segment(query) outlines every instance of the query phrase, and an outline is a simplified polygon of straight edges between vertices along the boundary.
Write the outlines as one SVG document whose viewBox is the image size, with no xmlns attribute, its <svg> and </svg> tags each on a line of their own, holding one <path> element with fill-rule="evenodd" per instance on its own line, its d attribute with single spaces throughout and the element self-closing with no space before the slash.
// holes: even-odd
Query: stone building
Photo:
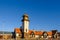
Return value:
<svg viewBox="0 0 60 40">
<path fill-rule="evenodd" d="M 24 14 L 22 20 L 22 26 L 19 28 L 14 28 L 14 32 L 6 32 L 0 31 L 0 39 L 4 39 L 2 38 L 6 39 L 15 38 L 59 38 L 60 36 L 60 32 L 56 31 L 58 30 L 53 30 L 46 32 L 48 31 L 42 31 L 38 30 L 40 31 L 34 30 L 30 30 L 29 27 L 29 22 L 30 22 L 29 18 L 27 14 Z"/>
<path fill-rule="evenodd" d="M 23 19 L 22 19 L 22 27 L 21 28 L 15 28 L 14 31 L 15 32 L 15 37 L 24 37 L 24 38 L 27 38 L 28 37 L 28 38 L 57 38 L 60 34 L 58 35 L 58 33 L 57 30 L 52 30 L 52 31 L 46 32 L 46 31 L 36 31 L 36 30 L 34 31 L 34 30 L 29 30 L 29 22 L 30 22 L 29 18 L 27 14 L 25 14 L 23 15 Z M 57 36 L 58 35 L 58 36 Z"/>
</svg>

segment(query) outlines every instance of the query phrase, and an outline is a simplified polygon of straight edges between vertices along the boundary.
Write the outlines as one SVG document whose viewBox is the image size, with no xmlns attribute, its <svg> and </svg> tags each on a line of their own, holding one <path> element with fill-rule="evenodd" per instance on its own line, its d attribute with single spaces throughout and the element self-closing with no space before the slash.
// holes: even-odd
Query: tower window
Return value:
<svg viewBox="0 0 60 40">
<path fill-rule="evenodd" d="M 26 31 L 27 33 L 27 28 Z"/>
</svg>

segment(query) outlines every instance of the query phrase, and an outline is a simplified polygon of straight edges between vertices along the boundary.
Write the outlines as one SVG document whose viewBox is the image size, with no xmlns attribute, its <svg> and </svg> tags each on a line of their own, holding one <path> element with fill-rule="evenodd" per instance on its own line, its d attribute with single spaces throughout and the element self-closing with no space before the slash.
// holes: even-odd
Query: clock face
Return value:
<svg viewBox="0 0 60 40">
<path fill-rule="evenodd" d="M 28 19 L 27 16 L 26 19 Z"/>
</svg>

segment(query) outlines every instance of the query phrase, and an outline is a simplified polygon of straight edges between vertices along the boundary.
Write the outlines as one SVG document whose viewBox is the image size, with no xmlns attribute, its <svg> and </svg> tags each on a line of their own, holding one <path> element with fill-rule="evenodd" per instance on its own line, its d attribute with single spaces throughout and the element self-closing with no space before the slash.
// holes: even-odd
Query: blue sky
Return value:
<svg viewBox="0 0 60 40">
<path fill-rule="evenodd" d="M 58 0 L 0 0 L 0 31 L 14 31 L 14 28 L 20 28 L 20 27 L 22 24 L 21 19 L 22 21 L 22 16 L 25 12 L 26 13 L 29 15 L 30 23 L 29 29 L 34 30 L 32 29 L 38 30 L 42 30 L 47 31 L 54 30 L 58 29 L 56 30 L 60 31 L 60 1 Z"/>
</svg>

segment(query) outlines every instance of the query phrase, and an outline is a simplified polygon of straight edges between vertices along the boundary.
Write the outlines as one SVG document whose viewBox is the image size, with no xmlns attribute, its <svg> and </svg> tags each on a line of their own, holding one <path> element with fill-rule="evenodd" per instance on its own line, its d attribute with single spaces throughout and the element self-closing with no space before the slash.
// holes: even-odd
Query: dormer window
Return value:
<svg viewBox="0 0 60 40">
<path fill-rule="evenodd" d="M 47 38 L 48 35 L 47 32 L 44 32 L 43 35 L 44 38 Z"/>
<path fill-rule="evenodd" d="M 31 33 L 32 37 L 34 37 L 34 32 Z"/>
</svg>

